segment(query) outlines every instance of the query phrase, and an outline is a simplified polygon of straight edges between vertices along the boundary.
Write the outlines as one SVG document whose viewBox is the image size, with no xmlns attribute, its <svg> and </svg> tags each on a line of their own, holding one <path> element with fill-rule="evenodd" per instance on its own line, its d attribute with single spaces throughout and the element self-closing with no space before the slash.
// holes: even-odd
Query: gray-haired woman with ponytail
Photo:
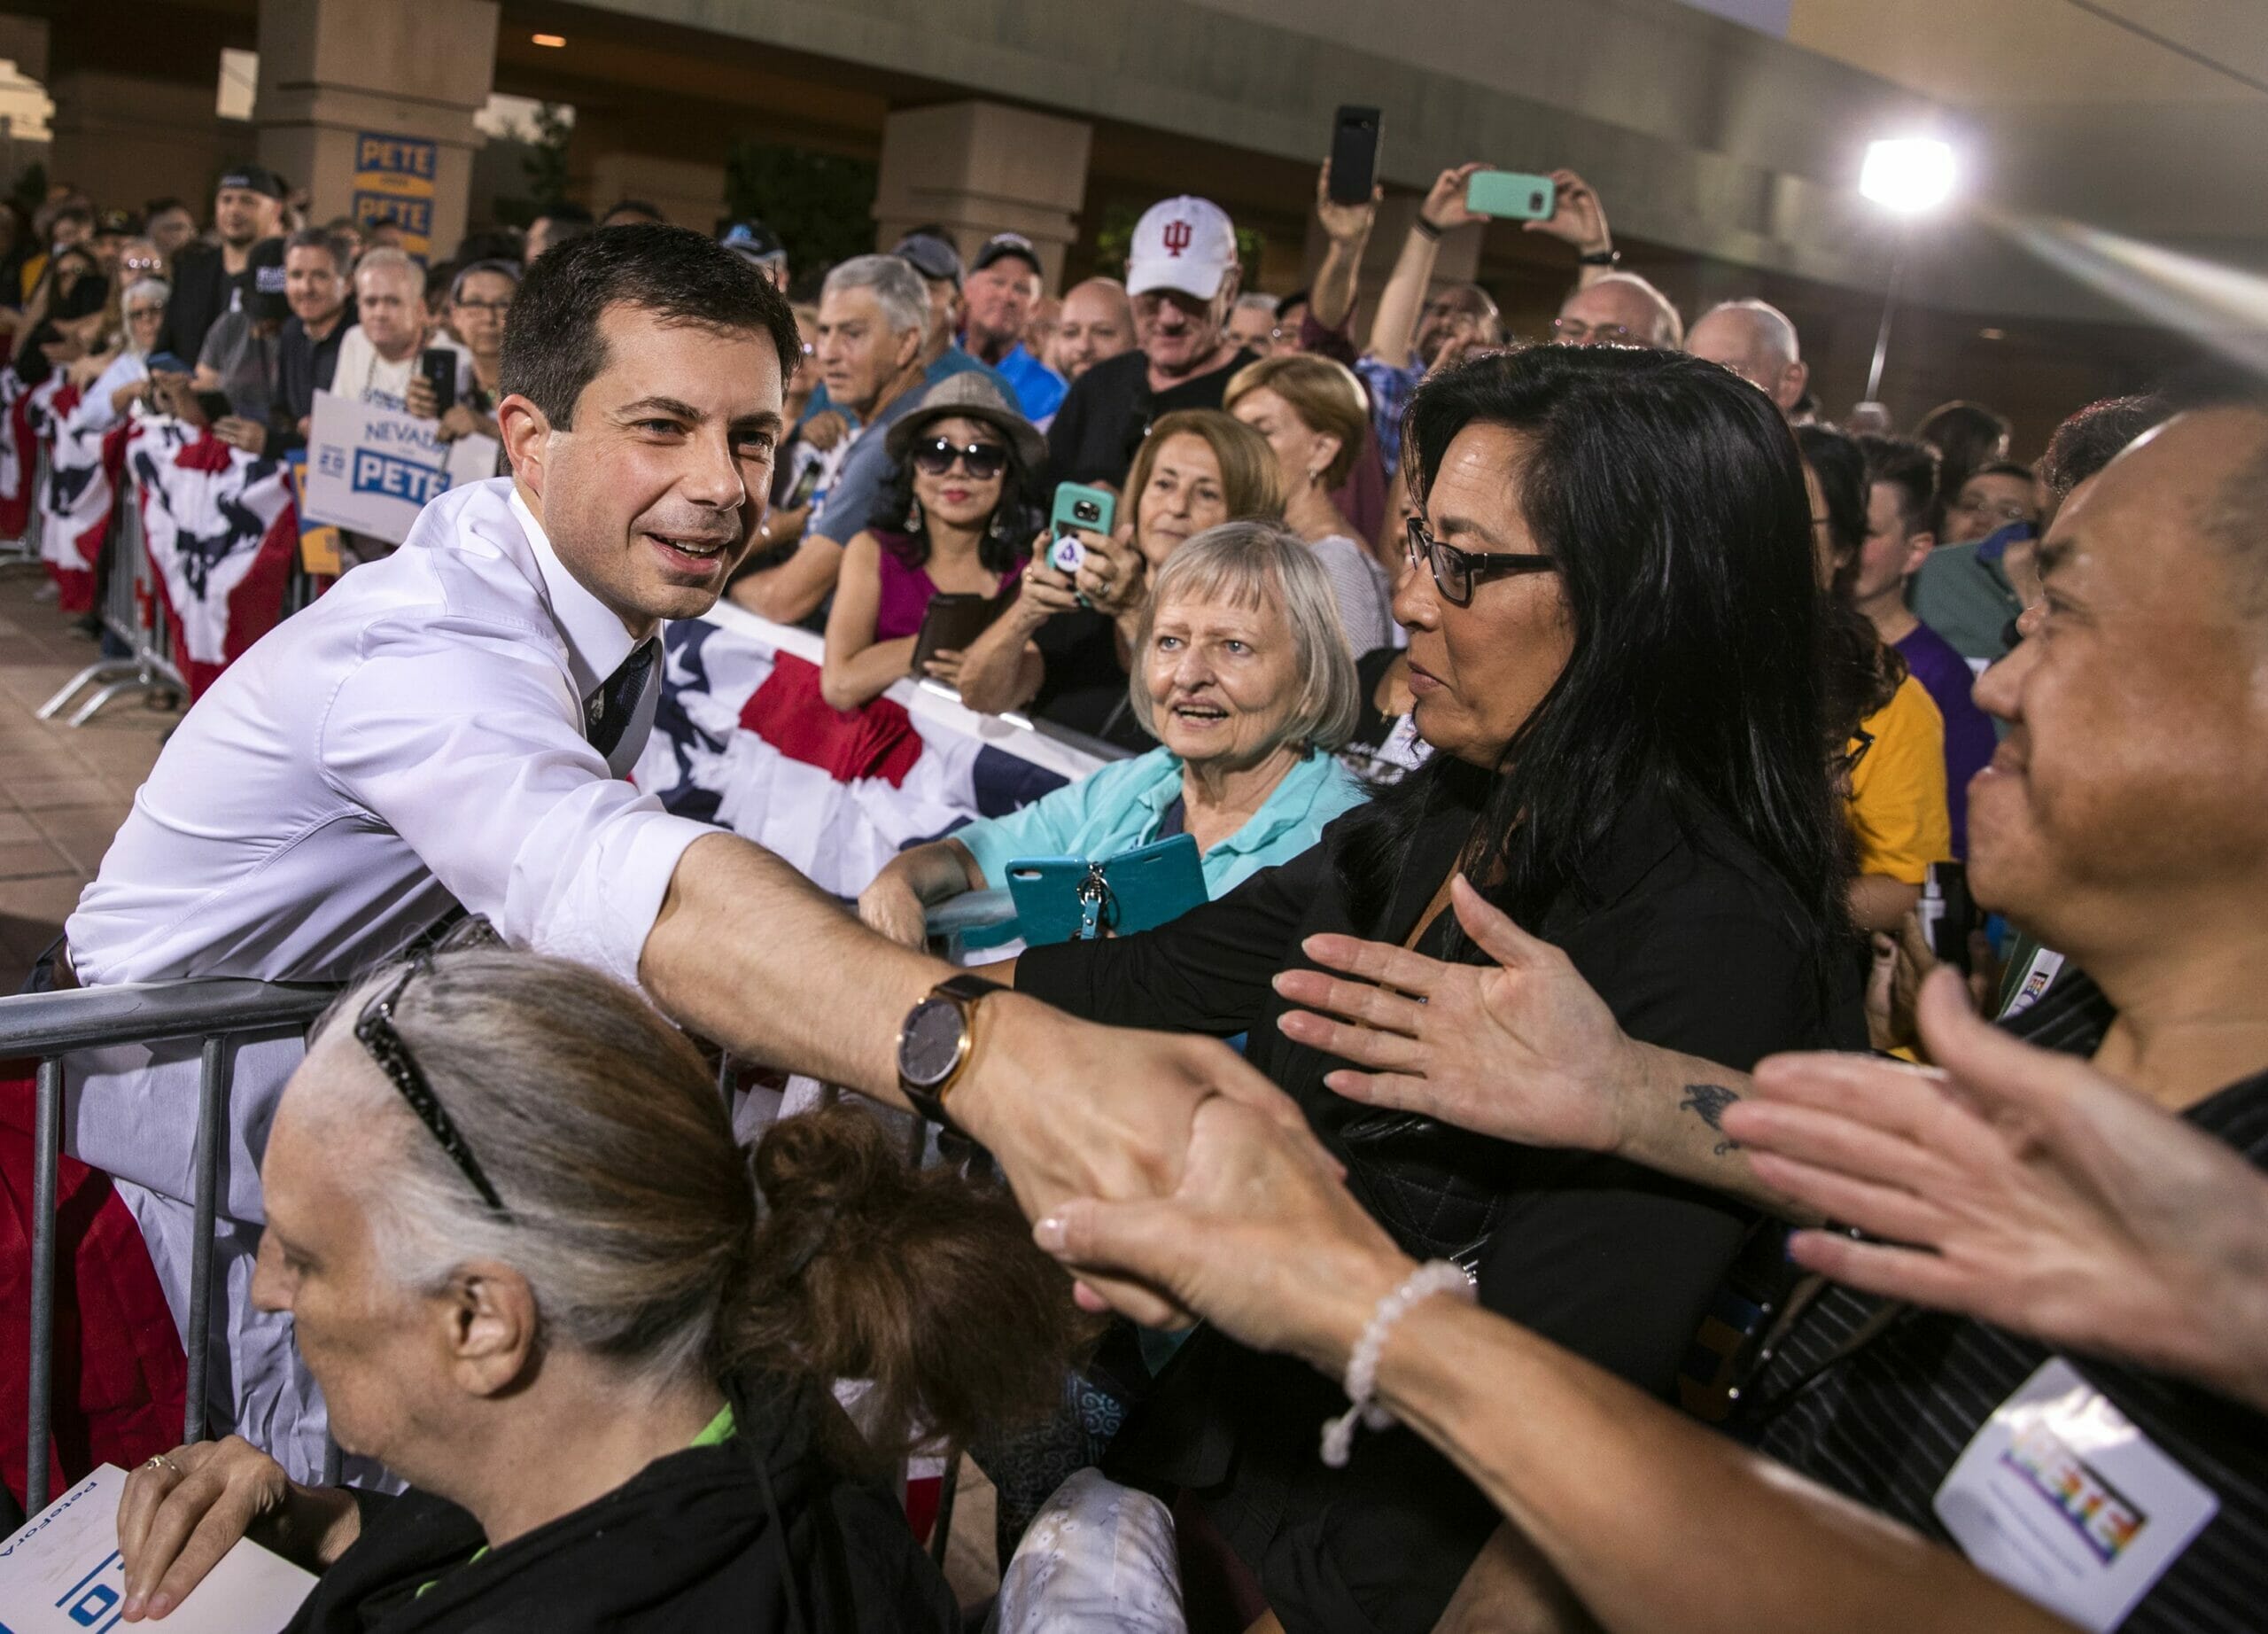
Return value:
<svg viewBox="0 0 2268 1634">
<path fill-rule="evenodd" d="M 910 1532 L 881 1465 L 920 1433 L 955 1442 L 1052 1406 L 1077 1322 L 1066 1279 L 1034 1249 L 1012 1202 L 944 1171 L 908 1171 L 867 1114 L 844 1106 L 776 1124 L 753 1153 L 737 1147 L 712 1076 L 692 1045 L 633 992 L 579 965 L 522 953 L 475 950 L 400 964 L 362 983 L 322 1023 L 277 1111 L 261 1169 L 268 1212 L 253 1290 L 259 1304 L 290 1317 L 342 1447 L 379 1460 L 411 1484 L 399 1498 L 302 1487 L 243 1439 L 183 1447 L 133 1472 L 117 1517 L 132 1620 L 162 1616 L 246 1532 L 321 1575 L 291 1629 L 366 1634 L 500 1628 L 796 1630 L 957 1629 L 954 1599 Z M 855 1429 L 828 1390 L 841 1378 L 869 1381 Z"/>
</svg>

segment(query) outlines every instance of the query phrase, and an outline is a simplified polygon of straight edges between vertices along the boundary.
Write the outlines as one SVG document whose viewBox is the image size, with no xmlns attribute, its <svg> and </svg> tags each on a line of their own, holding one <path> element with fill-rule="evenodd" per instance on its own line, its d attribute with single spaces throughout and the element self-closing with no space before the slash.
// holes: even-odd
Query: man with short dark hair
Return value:
<svg viewBox="0 0 2268 1634">
<path fill-rule="evenodd" d="M 1012 389 L 1007 400 L 1043 430 L 1057 410 L 1068 389 L 1066 381 L 1025 347 L 1025 331 L 1043 292 L 1045 274 L 1035 245 L 1021 234 L 1006 232 L 996 235 L 979 250 L 964 284 L 964 346 L 975 360 L 997 370 Z"/>
<path fill-rule="evenodd" d="M 550 206 L 534 219 L 524 236 L 522 258 L 524 266 L 532 266 L 543 254 L 598 230 L 590 212 L 581 206 L 563 202 Z"/>
<path fill-rule="evenodd" d="M 151 200 L 144 211 L 144 233 L 167 258 L 169 265 L 197 236 L 198 228 L 193 211 L 181 199 L 168 196 Z"/>
<path fill-rule="evenodd" d="M 1882 642 L 1897 649 L 1910 673 L 1926 689 L 1942 717 L 1946 784 L 1953 860 L 1966 858 L 1966 791 L 1969 780 L 1989 762 L 1998 740 L 1992 723 L 1972 699 L 1974 675 L 1960 653 L 1907 606 L 1908 584 L 1936 546 L 1932 520 L 1938 460 L 1933 449 L 1910 440 L 1868 436 L 1857 439 L 1865 458 L 1868 491 L 1867 531 L 1853 564 L 1849 592 L 1853 605 L 1871 620 Z"/>
<path fill-rule="evenodd" d="M 1225 213 L 1209 200 L 1184 195 L 1154 204 L 1138 221 L 1132 238 L 1126 284 L 1136 323 L 1137 349 L 1092 367 L 1072 385 L 1049 431 L 1049 481 L 1122 483 L 1148 427 L 1158 416 L 1179 408 L 1220 408 L 1231 373 L 1255 359 L 1228 338 L 1224 327 L 1241 285 L 1241 264 L 1233 225 Z"/>
<path fill-rule="evenodd" d="M 285 189 L 274 173 L 257 164 L 234 167 L 221 176 L 216 190 L 214 220 L 218 245 L 212 247 L 185 246 L 174 256 L 171 295 L 166 324 L 159 338 L 159 349 L 191 362 L 199 354 L 208 329 L 230 307 L 235 282 L 245 270 L 252 245 L 277 233 Z"/>
<path fill-rule="evenodd" d="M 285 292 L 292 315 L 284 326 L 279 346 L 277 416 L 280 449 L 305 445 L 315 392 L 330 390 L 344 335 L 356 323 L 349 270 L 353 258 L 346 243 L 326 230 L 308 229 L 292 235 L 285 243 Z"/>
<path fill-rule="evenodd" d="M 513 475 L 452 489 L 423 510 L 402 549 L 276 628 L 199 699 L 175 731 L 69 923 L 66 973 L 89 986 L 211 976 L 344 982 L 466 914 L 483 917 L 507 945 L 573 958 L 642 989 L 672 1019 L 742 1055 L 945 1113 L 994 1154 L 1029 1209 L 1083 1192 L 1119 1197 L 1170 1184 L 1197 1104 L 1226 1092 L 1298 1128 L 1297 1113 L 1218 1045 L 1091 1028 L 990 984 L 934 991 L 953 968 L 875 937 L 776 857 L 728 832 L 671 814 L 625 779 L 645 747 L 661 689 L 664 624 L 705 614 L 752 540 L 781 424 L 782 383 L 802 354 L 793 314 L 768 282 L 702 233 L 657 226 L 603 231 L 547 256 L 522 284 L 507 323 L 500 417 Z M 217 1233 L 195 1235 L 189 1172 L 200 1052 L 198 1043 L 72 1059 L 69 1148 L 112 1174 L 132 1200 L 175 1309 L 185 1311 L 190 1257 L 211 1253 L 237 1366 L 212 1369 L 219 1426 L 253 1428 L 297 1479 L 313 1480 L 323 1459 L 322 1412 L 284 1322 L 256 1314 L 245 1300 L 263 1210 L 254 1169 L 281 1087 L 305 1047 L 294 1037 L 237 1047 Z"/>
</svg>

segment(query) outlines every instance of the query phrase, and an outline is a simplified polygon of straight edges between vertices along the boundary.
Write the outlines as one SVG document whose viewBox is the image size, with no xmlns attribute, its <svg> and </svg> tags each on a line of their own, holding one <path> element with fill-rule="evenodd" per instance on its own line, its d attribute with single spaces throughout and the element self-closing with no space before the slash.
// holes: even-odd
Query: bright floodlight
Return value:
<svg viewBox="0 0 2268 1634">
<path fill-rule="evenodd" d="M 1951 193 L 1953 179 L 1953 157 L 1948 144 L 1931 138 L 1904 138 L 1874 141 L 1867 147 L 1859 189 L 1867 198 L 1900 214 L 1920 213 L 1939 206 Z"/>
</svg>

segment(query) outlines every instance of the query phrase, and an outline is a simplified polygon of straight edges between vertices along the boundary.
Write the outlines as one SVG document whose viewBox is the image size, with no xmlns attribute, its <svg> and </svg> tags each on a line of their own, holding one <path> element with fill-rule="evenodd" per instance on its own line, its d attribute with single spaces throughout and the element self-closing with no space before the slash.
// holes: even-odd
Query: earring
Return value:
<svg viewBox="0 0 2268 1634">
<path fill-rule="evenodd" d="M 910 534 L 921 533 L 924 524 L 924 513 L 919 499 L 912 500 L 905 519 L 905 531 Z"/>
</svg>

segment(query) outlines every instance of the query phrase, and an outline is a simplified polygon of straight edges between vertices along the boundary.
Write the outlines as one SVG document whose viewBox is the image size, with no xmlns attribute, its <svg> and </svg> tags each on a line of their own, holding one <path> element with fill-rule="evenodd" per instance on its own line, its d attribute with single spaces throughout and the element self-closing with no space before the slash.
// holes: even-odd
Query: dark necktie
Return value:
<svg viewBox="0 0 2268 1634">
<path fill-rule="evenodd" d="M 629 727 L 660 650 L 658 639 L 650 638 L 633 649 L 585 705 L 586 736 L 602 757 L 610 757 Z"/>
</svg>

